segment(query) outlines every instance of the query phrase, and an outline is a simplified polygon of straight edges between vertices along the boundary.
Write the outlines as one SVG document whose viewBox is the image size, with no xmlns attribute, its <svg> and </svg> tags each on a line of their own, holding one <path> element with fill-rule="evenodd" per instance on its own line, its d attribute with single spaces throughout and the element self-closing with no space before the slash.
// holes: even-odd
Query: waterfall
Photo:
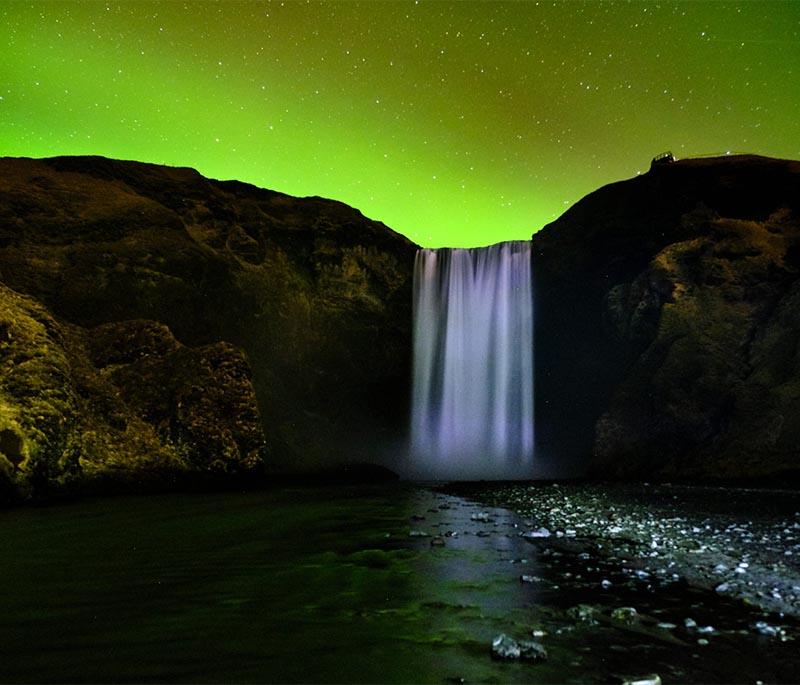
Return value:
<svg viewBox="0 0 800 685">
<path fill-rule="evenodd" d="M 533 477 L 533 316 L 530 242 L 512 241 L 475 249 L 420 249 L 416 255 L 414 276 L 413 381 L 411 428 L 412 473 L 419 477 L 441 479 L 520 479 Z"/>
</svg>

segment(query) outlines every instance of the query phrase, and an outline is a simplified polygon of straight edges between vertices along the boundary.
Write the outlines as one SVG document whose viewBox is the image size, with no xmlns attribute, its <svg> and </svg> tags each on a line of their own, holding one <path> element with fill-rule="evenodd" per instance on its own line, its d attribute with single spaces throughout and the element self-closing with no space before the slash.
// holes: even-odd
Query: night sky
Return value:
<svg viewBox="0 0 800 685">
<path fill-rule="evenodd" d="M 235 178 L 296 195 L 319 195 L 342 200 L 426 246 L 473 246 L 527 237 L 595 187 L 647 170 L 651 156 L 670 148 L 678 157 L 731 151 L 800 158 L 800 2 L 584 3 L 580 2 L 358 3 L 5 2 L 0 5 L 0 155 L 94 154 L 193 167 L 213 178 Z"/>
</svg>

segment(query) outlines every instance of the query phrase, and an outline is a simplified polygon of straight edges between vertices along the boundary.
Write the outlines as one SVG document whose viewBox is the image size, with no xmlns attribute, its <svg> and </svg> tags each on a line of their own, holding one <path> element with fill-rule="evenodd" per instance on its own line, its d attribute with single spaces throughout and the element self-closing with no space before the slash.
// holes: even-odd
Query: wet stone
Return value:
<svg viewBox="0 0 800 685">
<path fill-rule="evenodd" d="M 520 657 L 521 659 L 534 662 L 547 660 L 547 651 L 541 643 L 534 641 L 526 641 L 519 641 Z"/>
<path fill-rule="evenodd" d="M 593 617 L 598 610 L 592 605 L 581 604 L 571 608 L 567 612 L 567 616 L 577 621 L 593 621 Z"/>
<path fill-rule="evenodd" d="M 519 579 L 521 583 L 533 583 L 542 582 L 543 579 L 534 575 L 522 574 Z"/>
<path fill-rule="evenodd" d="M 648 675 L 634 676 L 616 676 L 613 681 L 621 685 L 661 685 L 662 682 L 660 676 L 656 674 L 646 674 Z"/>
<path fill-rule="evenodd" d="M 613 620 L 629 623 L 634 622 L 638 617 L 638 613 L 636 609 L 632 607 L 620 607 L 613 610 L 610 615 Z"/>
<path fill-rule="evenodd" d="M 513 638 L 501 633 L 493 639 L 491 650 L 492 658 L 502 660 L 512 660 L 519 659 L 521 655 L 520 645 Z"/>
</svg>

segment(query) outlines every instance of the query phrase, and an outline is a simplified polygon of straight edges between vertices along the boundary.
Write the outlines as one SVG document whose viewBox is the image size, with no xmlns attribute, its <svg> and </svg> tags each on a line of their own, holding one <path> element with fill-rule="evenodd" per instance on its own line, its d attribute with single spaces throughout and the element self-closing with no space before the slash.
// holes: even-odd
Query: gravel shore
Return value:
<svg viewBox="0 0 800 685">
<path fill-rule="evenodd" d="M 480 483 L 446 488 L 491 505 L 508 507 L 524 517 L 527 529 L 522 535 L 541 537 L 577 551 L 594 553 L 618 563 L 628 574 L 641 578 L 653 577 L 661 581 L 682 581 L 744 602 L 771 614 L 800 618 L 800 493 L 790 491 L 652 484 L 589 484 L 579 483 L 523 484 Z"/>
</svg>

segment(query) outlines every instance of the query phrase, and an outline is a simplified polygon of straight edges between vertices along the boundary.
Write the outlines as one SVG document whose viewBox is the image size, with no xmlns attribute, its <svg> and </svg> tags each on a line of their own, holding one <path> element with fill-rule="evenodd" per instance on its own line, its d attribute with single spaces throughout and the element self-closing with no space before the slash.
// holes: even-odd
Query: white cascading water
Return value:
<svg viewBox="0 0 800 685">
<path fill-rule="evenodd" d="M 412 474 L 418 477 L 434 479 L 521 479 L 533 477 L 534 426 L 533 407 L 533 315 L 530 241 L 512 241 L 476 249 L 420 249 L 416 256 L 414 277 L 413 382 L 411 429 Z"/>
</svg>

